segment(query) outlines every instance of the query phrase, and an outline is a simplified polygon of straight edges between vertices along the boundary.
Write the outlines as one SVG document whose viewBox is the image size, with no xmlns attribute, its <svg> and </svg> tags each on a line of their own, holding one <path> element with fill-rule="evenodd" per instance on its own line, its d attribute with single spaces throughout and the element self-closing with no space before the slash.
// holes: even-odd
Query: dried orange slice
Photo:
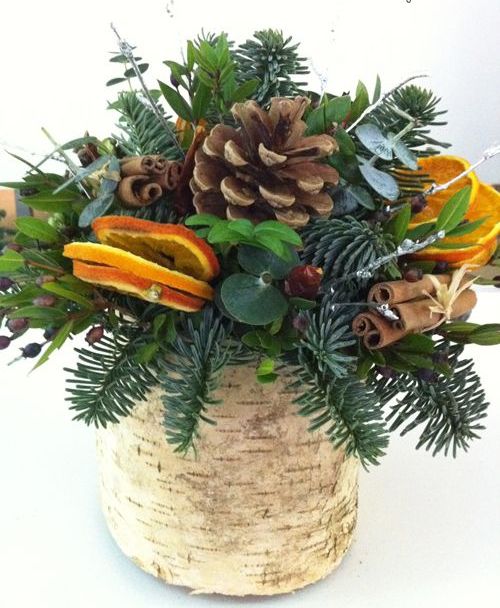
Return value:
<svg viewBox="0 0 500 608">
<path fill-rule="evenodd" d="M 209 300 L 213 299 L 213 289 L 209 284 L 186 274 L 166 268 L 128 251 L 107 245 L 88 242 L 76 242 L 65 245 L 64 250 L 64 256 L 80 261 L 93 263 L 103 267 L 111 267 L 129 273 L 134 276 Z"/>
<path fill-rule="evenodd" d="M 122 249 L 159 265 L 169 267 L 202 281 L 210 281 L 220 272 L 219 264 L 216 256 L 211 247 L 191 230 L 182 225 L 172 224 L 163 224 L 126 216 L 106 216 L 94 220 L 92 227 L 101 243 Z"/>
<path fill-rule="evenodd" d="M 204 301 L 198 298 L 181 293 L 163 285 L 159 285 L 148 279 L 136 276 L 129 272 L 115 268 L 103 266 L 91 265 L 74 259 L 73 266 L 74 275 L 82 280 L 144 299 L 149 299 L 154 302 L 168 307 L 187 312 L 197 312 L 203 307 Z"/>
<path fill-rule="evenodd" d="M 453 243 L 460 244 L 471 243 L 475 246 L 461 249 L 442 249 L 430 247 L 411 256 L 414 259 L 426 260 L 445 261 L 454 266 L 459 266 L 466 263 L 472 266 L 481 266 L 487 263 L 496 250 L 497 238 L 500 233 L 500 193 L 490 186 L 479 182 L 476 198 L 464 217 L 470 222 L 485 218 L 487 219 L 474 231 L 459 237 L 450 237 L 443 239 L 442 243 Z"/>
<path fill-rule="evenodd" d="M 429 222 L 436 219 L 444 205 L 456 192 L 467 186 L 471 186 L 470 204 L 470 208 L 474 207 L 474 203 L 478 190 L 479 184 L 478 177 L 472 172 L 462 178 L 448 188 L 433 195 L 427 197 L 427 205 L 421 212 L 413 216 L 410 228 L 412 228 L 419 224 Z M 464 159 L 455 156 L 447 155 L 438 155 L 429 157 L 420 158 L 418 162 L 419 168 L 423 173 L 427 174 L 432 181 L 438 184 L 445 183 L 449 181 L 470 167 L 470 163 Z"/>
</svg>

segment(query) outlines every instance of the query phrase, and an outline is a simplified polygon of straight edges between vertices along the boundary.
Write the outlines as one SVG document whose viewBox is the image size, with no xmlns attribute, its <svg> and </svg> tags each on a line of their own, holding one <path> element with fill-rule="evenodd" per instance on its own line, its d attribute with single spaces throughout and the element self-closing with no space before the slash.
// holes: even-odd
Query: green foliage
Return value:
<svg viewBox="0 0 500 608">
<path fill-rule="evenodd" d="M 301 87 L 305 86 L 306 82 L 295 82 L 294 77 L 309 74 L 306 64 L 306 59 L 298 55 L 298 44 L 293 44 L 291 37 L 285 38 L 281 31 L 268 29 L 255 32 L 254 37 L 239 46 L 235 53 L 238 70 L 238 81 L 243 82 L 256 79 L 260 84 L 253 94 L 253 98 L 264 105 L 269 102 L 271 98 L 280 96 L 289 97 L 299 94 Z"/>
<path fill-rule="evenodd" d="M 197 214 L 186 219 L 185 224 L 190 227 L 203 227 L 197 230 L 197 235 L 205 238 L 210 244 L 219 246 L 238 245 L 250 245 L 271 251 L 278 256 L 286 260 L 291 260 L 291 245 L 299 247 L 303 244 L 300 236 L 291 228 L 275 220 L 268 220 L 255 225 L 249 220 L 244 219 L 234 220 L 225 220 L 209 214 Z"/>
<path fill-rule="evenodd" d="M 135 155 L 160 154 L 170 159 L 179 158 L 178 151 L 172 142 L 169 134 L 165 129 L 151 108 L 145 103 L 136 91 L 120 92 L 116 101 L 109 104 L 108 108 L 119 112 L 118 127 L 122 133 L 115 136 L 119 146 L 125 155 Z"/>
<path fill-rule="evenodd" d="M 446 125 L 446 121 L 439 120 L 441 116 L 445 114 L 447 110 L 439 110 L 438 106 L 441 100 L 434 95 L 432 91 L 414 84 L 410 84 L 395 91 L 390 98 L 378 107 L 371 116 L 369 120 L 374 120 L 379 127 L 389 131 L 397 133 L 403 130 L 408 124 L 407 118 L 401 112 L 412 117 L 416 122 L 415 126 L 404 135 L 401 141 L 411 150 L 418 152 L 418 156 L 427 156 L 438 153 L 437 147 L 446 148 L 451 144 L 439 142 L 430 135 L 432 128 L 439 126 Z"/>
<path fill-rule="evenodd" d="M 322 268 L 326 285 L 337 279 L 344 277 L 364 268 L 378 258 L 393 252 L 395 248 L 392 236 L 384 231 L 380 224 L 370 224 L 365 221 L 346 216 L 342 218 L 320 219 L 312 221 L 303 229 L 302 234 L 304 249 L 302 257 L 305 262 Z M 360 279 L 359 284 L 364 284 Z"/>
<path fill-rule="evenodd" d="M 459 358 L 464 347 L 452 346 L 448 358 L 451 374 L 436 375 L 433 381 L 423 380 L 411 373 L 403 373 L 392 379 L 382 378 L 375 369 L 371 377 L 370 384 L 379 396 L 382 403 L 387 403 L 396 395 L 401 394 L 387 418 L 391 423 L 390 432 L 401 428 L 402 435 L 420 427 L 420 435 L 416 448 L 424 447 L 428 450 L 432 449 L 434 455 L 442 451 L 446 456 L 450 451 L 455 457 L 458 449 L 468 450 L 471 440 L 478 438 L 478 432 L 484 428 L 481 422 L 485 417 L 488 404 L 479 378 L 475 372 L 471 360 Z M 446 343 L 440 346 L 439 350 L 446 348 Z"/>
<path fill-rule="evenodd" d="M 388 442 L 387 435 L 378 399 L 373 390 L 368 387 L 353 375 L 337 378 L 327 369 L 321 371 L 312 352 L 301 350 L 298 358 L 299 368 L 294 372 L 296 379 L 290 387 L 295 390 L 300 390 L 301 396 L 295 401 L 299 407 L 299 414 L 311 418 L 310 431 L 323 428 L 334 447 L 342 447 L 348 455 L 356 455 L 365 467 L 369 464 L 378 464 L 380 458 L 383 454 Z"/>
<path fill-rule="evenodd" d="M 248 360 L 248 355 L 240 344 L 235 343 L 230 337 L 231 327 L 225 325 L 223 319 L 211 308 L 207 307 L 198 318 L 186 318 L 183 329 L 178 334 L 171 346 L 170 352 L 161 364 L 160 383 L 165 393 L 163 399 L 165 407 L 164 423 L 168 442 L 175 446 L 175 451 L 184 453 L 194 446 L 195 441 L 199 434 L 199 426 L 201 422 L 214 423 L 207 415 L 208 407 L 220 403 L 213 396 L 222 372 L 227 365 L 241 363 Z"/>
<path fill-rule="evenodd" d="M 86 424 L 105 427 L 109 423 L 117 423 L 121 417 L 129 414 L 137 401 L 145 400 L 149 390 L 158 383 L 158 362 L 150 361 L 146 364 L 139 363 L 136 358 L 137 353 L 144 344 L 144 331 L 143 327 L 126 324 L 113 329 L 113 336 L 104 336 L 101 341 L 88 348 L 78 348 L 74 350 L 80 355 L 75 369 L 64 368 L 71 376 L 67 379 L 69 395 L 66 399 L 72 403 L 70 408 L 76 412 L 74 420 L 83 420 Z"/>
<path fill-rule="evenodd" d="M 438 328 L 437 332 L 447 340 L 461 344 L 495 345 L 500 344 L 500 324 L 480 324 L 461 321 L 454 321 L 442 325 Z"/>
<path fill-rule="evenodd" d="M 137 77 L 136 73 L 129 63 L 129 59 L 124 55 L 120 53 L 113 53 L 113 57 L 109 60 L 114 64 L 118 64 L 123 66 L 123 76 L 119 77 L 115 77 L 107 81 L 106 86 L 111 86 L 128 81 L 130 85 L 130 79 Z M 142 59 L 140 56 L 134 56 L 134 59 L 137 64 L 138 69 L 141 74 L 147 71 L 149 64 L 145 63 L 141 63 Z"/>
</svg>

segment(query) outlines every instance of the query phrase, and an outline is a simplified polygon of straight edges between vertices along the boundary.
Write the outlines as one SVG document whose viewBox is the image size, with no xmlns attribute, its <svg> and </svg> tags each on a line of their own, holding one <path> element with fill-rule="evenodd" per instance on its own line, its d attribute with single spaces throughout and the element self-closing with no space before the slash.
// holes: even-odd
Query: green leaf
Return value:
<svg viewBox="0 0 500 608">
<path fill-rule="evenodd" d="M 69 320 L 59 329 L 48 347 L 39 359 L 35 365 L 32 369 L 32 371 L 38 368 L 46 362 L 54 351 L 61 348 L 61 347 L 70 335 L 73 329 L 74 322 L 73 320 Z"/>
<path fill-rule="evenodd" d="M 294 267 L 301 263 L 295 251 L 290 249 L 292 259 L 287 261 L 268 250 L 264 250 L 250 245 L 242 245 L 238 250 L 238 261 L 241 267 L 247 272 L 256 276 L 260 276 L 264 273 L 269 273 L 273 279 L 278 280 L 284 279 Z"/>
<path fill-rule="evenodd" d="M 32 305 L 20 308 L 9 314 L 10 318 L 30 318 L 43 320 L 56 323 L 61 322 L 65 315 L 62 311 L 56 308 L 42 307 Z"/>
<path fill-rule="evenodd" d="M 267 358 L 268 359 L 263 359 L 262 361 L 257 368 L 256 372 L 258 376 L 261 375 L 267 375 L 273 373 L 275 369 L 275 364 L 274 360 Z"/>
<path fill-rule="evenodd" d="M 399 245 L 403 240 L 408 230 L 408 226 L 411 218 L 411 204 L 404 204 L 401 210 L 392 217 L 384 226 L 384 231 L 392 234 L 396 245 Z"/>
<path fill-rule="evenodd" d="M 448 232 L 447 233 L 447 237 L 460 237 L 468 234 L 474 231 L 484 223 L 490 216 L 486 216 L 479 219 L 471 222 L 467 222 L 459 225 L 455 228 Z"/>
<path fill-rule="evenodd" d="M 193 121 L 193 117 L 191 109 L 189 105 L 183 97 L 174 89 L 165 83 L 159 81 L 160 90 L 170 106 L 177 115 L 185 120 L 191 122 Z"/>
<path fill-rule="evenodd" d="M 291 228 L 274 220 L 269 220 L 259 223 L 254 229 L 255 236 L 261 235 L 265 235 L 274 237 L 282 241 L 298 247 L 302 247 L 302 238 Z"/>
<path fill-rule="evenodd" d="M 435 349 L 434 343 L 431 337 L 423 334 L 410 334 L 401 339 L 395 346 L 398 350 L 408 351 L 432 355 Z"/>
<path fill-rule="evenodd" d="M 127 69 L 124 73 L 125 78 L 132 78 L 136 76 L 136 74 L 135 69 L 131 67 Z M 148 70 L 149 64 L 145 63 L 142 63 L 137 65 L 138 72 L 142 74 Z"/>
<path fill-rule="evenodd" d="M 210 87 L 206 86 L 203 82 L 199 82 L 198 86 L 193 98 L 192 105 L 192 109 L 193 117 L 196 122 L 205 117 L 207 111 L 212 97 L 211 91 Z"/>
<path fill-rule="evenodd" d="M 286 299 L 277 288 L 264 282 L 260 278 L 245 274 L 234 274 L 224 280 L 221 289 L 221 296 L 223 304 L 231 315 L 239 321 L 251 325 L 266 325 L 285 315 L 288 308 Z"/>
<path fill-rule="evenodd" d="M 349 118 L 351 123 L 355 121 L 369 105 L 369 95 L 366 86 L 359 80 L 356 91 L 356 96 L 352 104 L 351 111 Z"/>
<path fill-rule="evenodd" d="M 114 194 L 103 194 L 86 205 L 79 217 L 78 222 L 79 227 L 84 228 L 90 226 L 93 220 L 105 214 L 114 202 Z"/>
<path fill-rule="evenodd" d="M 14 272 L 18 270 L 24 266 L 25 262 L 23 256 L 19 253 L 12 250 L 8 250 L 2 255 L 0 255 L 0 274 Z"/>
<path fill-rule="evenodd" d="M 219 222 L 223 222 L 226 220 L 221 220 L 221 218 L 211 214 L 207 214 L 201 213 L 203 214 L 197 214 L 186 218 L 185 223 L 186 226 L 212 226 Z"/>
<path fill-rule="evenodd" d="M 229 243 L 239 242 L 240 238 L 236 233 L 230 230 L 228 221 L 220 221 L 211 226 L 207 238 L 208 242 L 212 244 Z"/>
<path fill-rule="evenodd" d="M 21 198 L 23 203 L 33 209 L 44 211 L 50 213 L 65 213 L 73 211 L 71 205 L 79 200 L 74 194 L 68 193 L 62 193 L 58 195 L 44 193 L 40 193 L 35 195 Z"/>
<path fill-rule="evenodd" d="M 298 297 L 290 297 L 289 300 L 289 305 L 299 310 L 309 310 L 317 306 L 317 302 L 312 300 L 307 299 Z"/>
<path fill-rule="evenodd" d="M 360 186 L 351 184 L 344 189 L 344 190 L 347 195 L 352 197 L 357 203 L 367 209 L 371 210 L 375 210 L 375 204 L 372 197 L 368 191 Z"/>
<path fill-rule="evenodd" d="M 21 217 L 16 220 L 16 227 L 20 232 L 33 239 L 49 243 L 54 243 L 59 241 L 59 235 L 56 229 L 45 221 L 37 218 L 29 217 Z"/>
<path fill-rule="evenodd" d="M 377 125 L 371 123 L 367 123 L 358 126 L 355 130 L 356 135 L 365 148 L 380 158 L 387 160 L 392 160 L 393 156 L 392 145 L 388 138 L 383 134 Z"/>
<path fill-rule="evenodd" d="M 154 359 L 160 348 L 160 344 L 154 342 L 153 343 L 147 344 L 139 348 L 136 353 L 134 358 L 137 362 L 141 364 L 145 364 L 150 362 Z"/>
<path fill-rule="evenodd" d="M 79 304 L 83 307 L 89 309 L 94 309 L 94 305 L 92 301 L 80 294 L 71 290 L 61 286 L 58 282 L 47 282 L 42 285 L 42 289 L 49 292 L 57 295 L 63 298 L 74 302 Z"/>
<path fill-rule="evenodd" d="M 370 186 L 379 194 L 390 201 L 395 201 L 399 196 L 399 188 L 397 182 L 390 174 L 380 171 L 366 162 L 360 164 L 359 169 L 361 173 Z"/>
<path fill-rule="evenodd" d="M 377 74 L 375 87 L 373 95 L 372 102 L 373 103 L 377 102 L 380 97 L 381 93 L 381 80 L 379 74 L 378 76 Z"/>
<path fill-rule="evenodd" d="M 232 100 L 236 102 L 240 102 L 245 100 L 251 97 L 258 87 L 260 83 L 260 81 L 256 79 L 251 79 L 253 80 L 248 80 L 236 88 L 232 96 Z"/>
<path fill-rule="evenodd" d="M 437 241 L 432 246 L 438 249 L 444 250 L 448 250 L 465 249 L 475 246 L 475 243 L 455 243 L 451 242 Z"/>
<path fill-rule="evenodd" d="M 354 141 L 350 135 L 342 128 L 338 127 L 335 131 L 335 138 L 339 147 L 340 154 L 348 156 L 355 156 L 356 152 L 356 145 Z"/>
<path fill-rule="evenodd" d="M 471 187 L 467 186 L 454 194 L 442 208 L 436 222 L 436 231 L 444 230 L 447 233 L 457 227 L 464 218 L 469 206 Z"/>
<path fill-rule="evenodd" d="M 278 379 L 279 375 L 275 373 L 270 373 L 272 374 L 265 374 L 267 375 L 260 374 L 256 376 L 258 383 L 263 384 L 273 383 L 274 382 Z"/>
<path fill-rule="evenodd" d="M 128 79 L 121 77 L 117 77 L 111 79 L 106 82 L 106 86 L 112 86 L 126 81 Z"/>
<path fill-rule="evenodd" d="M 238 220 L 230 220 L 227 225 L 227 226 L 231 232 L 235 233 L 238 237 L 242 237 L 246 239 L 252 239 L 254 232 L 254 227 L 253 223 L 249 220 L 245 219 L 240 219 Z"/>
<path fill-rule="evenodd" d="M 425 237 L 435 230 L 435 222 L 428 222 L 416 226 L 413 228 L 407 231 L 406 237 L 414 240 L 416 239 L 420 239 Z"/>
<path fill-rule="evenodd" d="M 307 118 L 308 134 L 315 134 L 324 133 L 332 123 L 340 124 L 346 119 L 351 107 L 351 101 L 350 96 L 346 95 L 327 100 L 317 108 L 310 112 Z"/>
<path fill-rule="evenodd" d="M 193 70 L 195 59 L 194 47 L 193 43 L 190 39 L 187 43 L 187 63 L 186 67 L 189 72 Z"/>
</svg>

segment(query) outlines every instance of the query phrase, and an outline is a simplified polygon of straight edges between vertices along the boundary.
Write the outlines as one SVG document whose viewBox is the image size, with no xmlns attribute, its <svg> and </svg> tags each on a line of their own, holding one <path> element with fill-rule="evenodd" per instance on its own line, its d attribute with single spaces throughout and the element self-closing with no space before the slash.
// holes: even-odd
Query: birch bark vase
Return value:
<svg viewBox="0 0 500 608">
<path fill-rule="evenodd" d="M 158 389 L 151 392 L 148 402 L 138 403 L 133 414 L 118 423 L 99 430 L 97 439 L 102 507 L 111 533 L 124 553 L 143 569 L 171 584 L 187 586 L 197 592 L 237 595 L 269 595 L 292 591 L 323 578 L 337 566 L 351 543 L 357 512 L 357 461 L 334 449 L 321 431 L 309 433 L 307 420 L 297 415 L 293 397 L 280 382 L 263 386 L 255 382 L 253 367 L 230 367 L 224 373 L 219 394 L 224 402 L 209 411 L 217 426 L 204 424 L 197 445 L 197 455 L 180 456 L 166 442 L 162 425 L 163 407 Z"/>
</svg>

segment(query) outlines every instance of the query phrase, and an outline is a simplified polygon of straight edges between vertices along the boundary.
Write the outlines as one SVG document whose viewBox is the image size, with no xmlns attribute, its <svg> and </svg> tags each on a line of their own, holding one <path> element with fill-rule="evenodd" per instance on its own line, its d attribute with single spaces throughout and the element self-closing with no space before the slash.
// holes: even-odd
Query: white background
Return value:
<svg viewBox="0 0 500 608">
<path fill-rule="evenodd" d="M 500 139 L 500 8 L 495 0 L 421 0 L 360 0 L 302 3 L 258 1 L 246 2 L 120 2 L 116 0 L 72 2 L 20 0 L 0 7 L 0 55 L 1 59 L 0 142 L 23 156 L 14 145 L 41 153 L 51 148 L 39 130 L 43 124 L 60 142 L 80 136 L 87 129 L 101 138 L 109 134 L 114 118 L 104 107 L 113 94 L 103 83 L 118 73 L 106 59 L 116 45 L 108 24 L 113 22 L 152 65 L 147 81 L 154 86 L 153 76 L 169 78 L 161 59 L 178 57 L 182 40 L 195 34 L 203 27 L 208 31 L 226 30 L 239 42 L 257 28 L 280 27 L 304 42 L 304 55 L 314 58 L 315 69 L 328 75 L 330 91 L 353 90 L 359 77 L 372 87 L 378 71 L 386 88 L 421 70 L 432 75 L 429 83 L 442 97 L 451 123 L 437 134 L 454 143 L 453 152 L 475 160 L 488 145 Z M 29 361 L 5 368 L 13 352 L 0 352 L 0 471 L 2 482 L 0 505 L 0 605 L 10 608 L 37 606 L 43 608 L 193 606 L 254 606 L 256 601 L 195 597 L 164 585 L 140 571 L 121 554 L 108 535 L 98 507 L 92 431 L 72 422 L 63 400 L 63 365 L 72 360 L 71 350 L 65 350 L 42 371 L 27 377 Z M 263 601 L 258 605 L 287 606 L 389 607 L 497 606 L 500 589 L 500 482 L 498 472 L 500 449 L 500 415 L 498 409 L 498 347 L 471 348 L 492 404 L 486 432 L 468 454 L 449 460 L 414 451 L 415 437 L 395 438 L 382 466 L 361 476 L 360 519 L 355 544 L 338 571 L 328 579 L 297 594 Z M 474 320 L 498 322 L 498 290 L 482 290 Z M 17 179 L 24 173 L 22 167 L 0 152 L 0 180 Z M 479 171 L 483 180 L 500 182 L 500 161 L 497 157 Z"/>
</svg>

